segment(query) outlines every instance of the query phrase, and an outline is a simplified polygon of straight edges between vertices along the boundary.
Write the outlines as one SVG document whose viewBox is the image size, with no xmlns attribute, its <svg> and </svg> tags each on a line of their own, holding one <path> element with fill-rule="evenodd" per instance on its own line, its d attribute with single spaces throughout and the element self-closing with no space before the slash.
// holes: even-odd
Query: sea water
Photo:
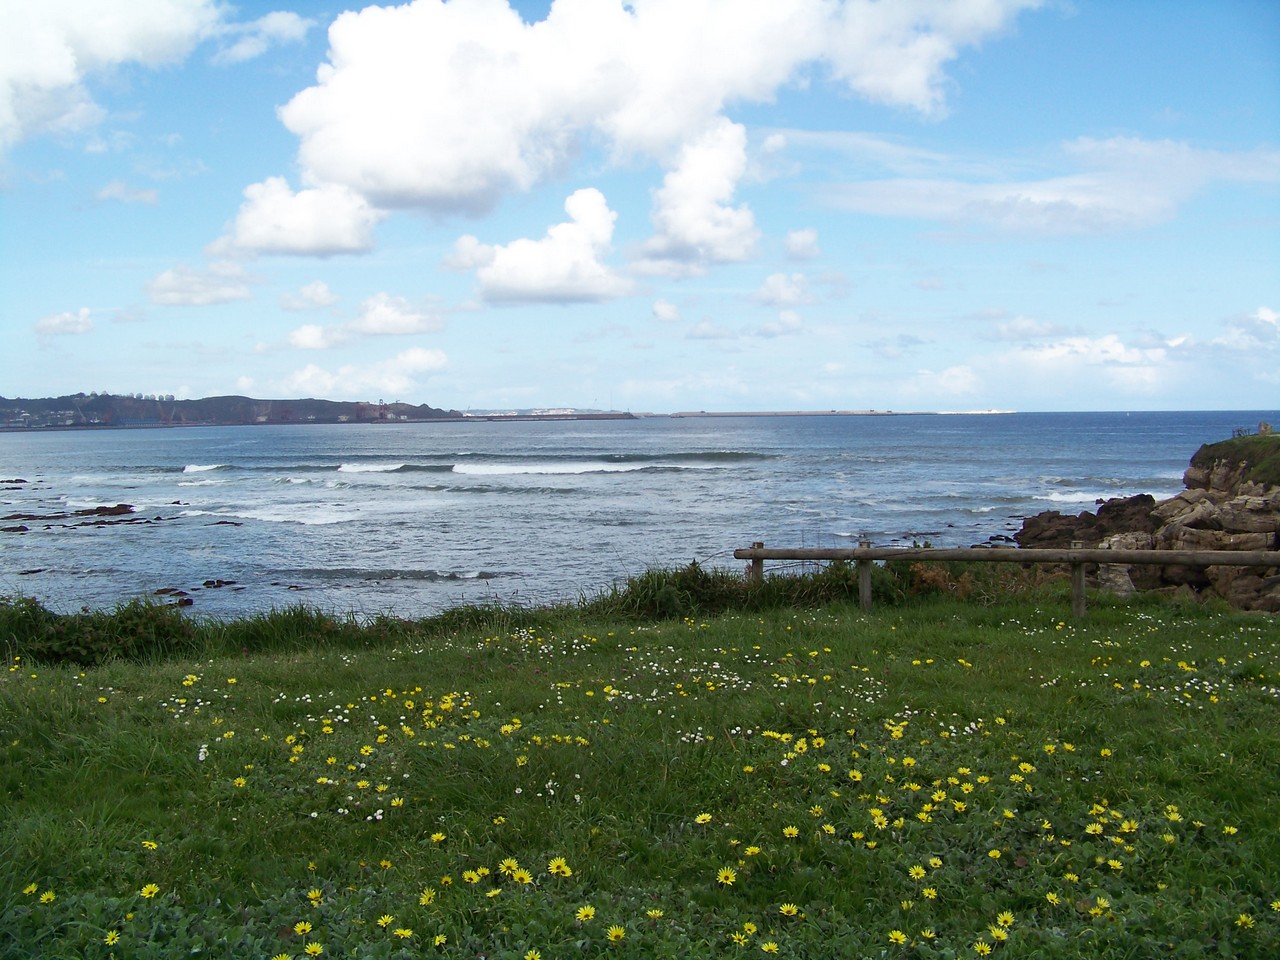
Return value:
<svg viewBox="0 0 1280 960">
<path fill-rule="evenodd" d="M 759 540 L 776 547 L 849 547 L 866 538 L 879 545 L 966 546 L 1012 536 L 1025 517 L 1050 509 L 1077 514 L 1108 498 L 1150 493 L 1161 499 L 1178 493 L 1190 456 L 1203 444 L 1280 417 L 1275 411 L 646 418 L 615 420 L 345 424 L 66 430 L 0 433 L 0 590 L 0 595 L 33 597 L 57 611 L 109 607 L 133 597 L 171 598 L 178 589 L 194 598 L 193 613 L 232 616 L 300 604 L 340 614 L 422 616 L 465 602 L 538 603 L 591 597 L 649 568 L 688 565 L 743 569 L 731 552 Z M 136 508 L 128 517 L 88 517 L 75 512 L 124 503 Z"/>
</svg>

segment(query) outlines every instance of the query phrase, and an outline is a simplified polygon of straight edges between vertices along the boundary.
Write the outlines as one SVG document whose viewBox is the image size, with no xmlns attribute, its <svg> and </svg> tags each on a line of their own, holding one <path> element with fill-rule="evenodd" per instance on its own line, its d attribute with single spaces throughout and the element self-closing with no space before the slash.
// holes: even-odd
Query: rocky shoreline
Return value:
<svg viewBox="0 0 1280 960">
<path fill-rule="evenodd" d="M 1104 501 L 1096 511 L 1072 516 L 1050 510 L 1026 519 L 1014 539 L 1020 547 L 1069 547 L 1073 543 L 1105 549 L 1280 551 L 1280 434 L 1272 434 L 1265 423 L 1257 434 L 1203 446 L 1193 457 L 1183 479 L 1185 490 L 1168 500 L 1156 501 L 1150 494 Z M 1099 564 L 1091 572 L 1096 587 L 1125 596 L 1140 590 L 1220 598 L 1239 609 L 1280 613 L 1280 554 L 1274 567 L 1264 568 L 1225 566 L 1199 567 Z"/>
</svg>

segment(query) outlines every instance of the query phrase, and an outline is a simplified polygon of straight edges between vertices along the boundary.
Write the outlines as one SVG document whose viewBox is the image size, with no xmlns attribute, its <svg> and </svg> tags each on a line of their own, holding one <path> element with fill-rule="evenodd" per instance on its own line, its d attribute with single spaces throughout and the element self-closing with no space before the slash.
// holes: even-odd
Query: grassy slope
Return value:
<svg viewBox="0 0 1280 960">
<path fill-rule="evenodd" d="M 383 650 L 337 641 L 312 650 L 245 653 L 233 641 L 189 661 L 108 664 L 85 671 L 13 661 L 0 680 L 0 956 L 179 957 L 201 948 L 205 956 L 498 957 L 759 955 L 775 944 L 779 956 L 981 956 L 982 950 L 1038 957 L 1274 956 L 1280 949 L 1279 661 L 1276 620 L 1184 607 L 1095 603 L 1087 624 L 1070 625 L 1060 602 L 969 607 L 938 600 L 868 614 L 843 606 L 630 625 L 582 622 L 429 638 L 407 630 Z M 551 858 L 564 857 L 571 875 L 548 873 Z M 505 857 L 529 874 L 503 875 Z"/>
</svg>

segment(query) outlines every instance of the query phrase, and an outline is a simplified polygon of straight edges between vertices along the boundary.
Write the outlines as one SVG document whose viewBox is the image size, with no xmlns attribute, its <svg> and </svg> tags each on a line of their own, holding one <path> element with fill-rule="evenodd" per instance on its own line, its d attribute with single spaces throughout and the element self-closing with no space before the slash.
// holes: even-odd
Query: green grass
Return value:
<svg viewBox="0 0 1280 960">
<path fill-rule="evenodd" d="M 373 957 L 749 957 L 893 957 L 1035 957 L 1274 956 L 1280 953 L 1280 647 L 1276 620 L 1192 605 L 1092 598 L 1089 619 L 1073 624 L 1060 586 L 1006 600 L 982 582 L 964 589 L 983 603 L 957 603 L 953 596 L 908 598 L 906 586 L 869 615 L 808 584 L 809 606 L 778 606 L 801 588 L 776 584 L 749 609 L 722 608 L 715 575 L 688 572 L 557 611 L 475 607 L 423 622 L 338 620 L 298 609 L 238 622 L 162 628 L 160 640 L 87 666 L 39 661 L 26 652 L 52 629 L 29 604 L 0 609 L 0 641 L 14 648 L 0 686 L 0 957 L 103 957 Z M 95 634 L 113 632 L 105 613 Z M 570 873 L 547 869 L 560 856 Z"/>
</svg>

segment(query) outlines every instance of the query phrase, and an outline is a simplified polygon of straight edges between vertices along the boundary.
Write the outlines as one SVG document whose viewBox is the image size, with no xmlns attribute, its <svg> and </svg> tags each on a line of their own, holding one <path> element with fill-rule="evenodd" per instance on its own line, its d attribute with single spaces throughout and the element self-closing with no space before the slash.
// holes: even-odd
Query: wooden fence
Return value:
<svg viewBox="0 0 1280 960">
<path fill-rule="evenodd" d="M 1229 551 L 1225 550 L 1175 550 L 1086 548 L 1077 542 L 1070 548 L 1010 548 L 1006 547 L 948 548 L 915 548 L 875 547 L 866 541 L 857 548 L 767 548 L 761 541 L 734 551 L 735 559 L 752 561 L 749 576 L 756 582 L 763 580 L 765 560 L 854 561 L 858 573 L 860 605 L 865 609 L 871 608 L 871 568 L 873 562 L 894 560 L 1035 563 L 1069 564 L 1071 569 L 1072 615 L 1080 619 L 1086 615 L 1085 584 L 1085 565 L 1091 563 L 1104 564 L 1208 567 L 1219 566 L 1280 567 L 1280 550 Z"/>
</svg>

